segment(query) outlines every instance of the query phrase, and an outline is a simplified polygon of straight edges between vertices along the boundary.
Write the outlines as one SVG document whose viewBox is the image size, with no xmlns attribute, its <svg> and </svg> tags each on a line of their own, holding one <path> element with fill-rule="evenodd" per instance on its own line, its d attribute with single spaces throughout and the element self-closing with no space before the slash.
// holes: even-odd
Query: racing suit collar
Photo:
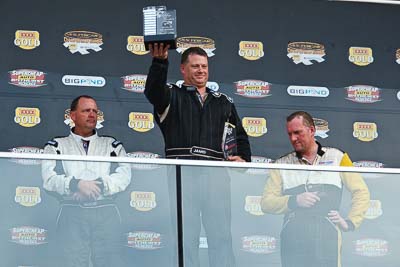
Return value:
<svg viewBox="0 0 400 267">
<path fill-rule="evenodd" d="M 318 146 L 317 153 L 318 156 L 322 157 L 325 153 L 322 149 L 322 145 L 317 141 L 315 141 Z M 300 160 L 304 159 L 303 158 L 301 154 L 297 152 L 296 153 L 296 157 Z"/>
<path fill-rule="evenodd" d="M 83 137 L 74 133 L 74 128 L 71 129 L 71 134 L 74 138 L 75 139 L 78 141 L 84 140 L 87 141 L 91 141 L 98 137 L 97 132 L 96 130 L 93 130 L 93 134 L 91 136 L 87 137 Z"/>
</svg>

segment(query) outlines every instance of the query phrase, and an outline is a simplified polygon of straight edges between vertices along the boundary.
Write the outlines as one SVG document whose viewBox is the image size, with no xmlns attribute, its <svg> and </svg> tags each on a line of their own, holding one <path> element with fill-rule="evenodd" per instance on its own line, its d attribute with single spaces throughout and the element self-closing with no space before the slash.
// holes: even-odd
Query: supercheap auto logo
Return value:
<svg viewBox="0 0 400 267">
<path fill-rule="evenodd" d="M 19 227 L 16 227 L 9 229 L 10 233 L 11 236 L 10 241 L 21 245 L 32 246 L 40 245 L 48 243 L 47 240 L 47 230 L 40 228 L 32 226 L 23 226 Z"/>
<path fill-rule="evenodd" d="M 134 208 L 139 211 L 146 212 L 147 212 L 153 209 L 157 206 L 156 199 L 156 194 L 153 192 L 131 191 L 131 197 L 130 206 Z"/>
<path fill-rule="evenodd" d="M 20 147 L 15 147 L 8 150 L 9 152 L 14 153 L 26 153 L 39 154 L 43 154 L 44 150 L 40 148 L 27 146 L 22 146 Z M 20 159 L 16 158 L 14 159 L 10 159 L 12 162 L 23 165 L 37 165 L 41 164 L 41 161 L 40 160 L 32 159 Z"/>
<path fill-rule="evenodd" d="M 22 49 L 26 50 L 30 50 L 34 49 L 39 46 L 40 46 L 40 36 L 38 31 L 20 30 L 16 30 L 15 35 L 14 44 Z"/>
<path fill-rule="evenodd" d="M 374 103 L 380 101 L 381 101 L 380 94 L 381 89 L 372 86 L 366 85 L 355 85 L 347 87 L 346 86 L 346 91 L 347 95 L 346 99 L 354 102 L 361 103 Z"/>
<path fill-rule="evenodd" d="M 359 140 L 364 142 L 368 142 L 372 141 L 378 137 L 377 126 L 375 123 L 367 122 L 355 122 L 353 125 L 353 137 L 357 138 Z"/>
<path fill-rule="evenodd" d="M 73 121 L 70 116 L 70 109 L 66 109 L 64 115 L 64 124 L 68 125 L 71 128 L 75 127 L 75 125 Z M 96 129 L 100 129 L 103 127 L 102 123 L 106 120 L 104 120 L 104 115 L 103 111 L 99 110 L 98 111 L 97 116 L 97 120 Z"/>
<path fill-rule="evenodd" d="M 141 133 L 149 131 L 154 128 L 154 121 L 153 114 L 149 113 L 136 112 L 133 112 L 129 113 L 129 120 L 128 124 L 129 128 Z"/>
<path fill-rule="evenodd" d="M 87 31 L 69 31 L 64 34 L 64 47 L 68 48 L 72 54 L 79 52 L 81 55 L 85 55 L 90 54 L 88 50 L 92 50 L 98 52 L 102 50 L 101 45 L 103 44 L 102 35 L 98 33 Z"/>
<path fill-rule="evenodd" d="M 132 92 L 139 93 L 143 93 L 145 89 L 146 79 L 147 79 L 147 75 L 137 74 L 133 74 L 131 75 L 122 76 L 121 78 L 122 80 L 122 85 L 121 89 L 123 89 Z"/>
<path fill-rule="evenodd" d="M 20 126 L 29 128 L 35 126 L 41 122 L 40 114 L 40 110 L 37 108 L 22 107 L 18 107 L 15 109 L 15 113 L 14 122 L 20 125 Z"/>
<path fill-rule="evenodd" d="M 127 153 L 127 157 L 133 158 L 152 159 L 160 158 L 160 155 L 155 153 L 148 152 L 142 151 L 135 151 L 137 152 L 133 152 Z M 151 170 L 159 168 L 161 168 L 161 165 L 153 164 L 144 164 L 146 163 L 141 164 L 137 163 L 134 163 L 130 166 L 132 166 L 132 169 L 141 170 Z"/>
<path fill-rule="evenodd" d="M 349 58 L 348 56 L 349 61 L 356 65 L 361 66 L 366 66 L 370 64 L 374 61 L 372 49 L 368 47 L 350 47 L 349 50 Z"/>
<path fill-rule="evenodd" d="M 252 98 L 262 98 L 270 96 L 271 87 L 269 83 L 265 81 L 257 80 L 245 79 L 247 80 L 243 80 L 235 82 L 236 92 L 235 94 L 245 97 Z"/>
<path fill-rule="evenodd" d="M 363 216 L 367 219 L 371 219 L 369 220 L 375 219 L 379 217 L 383 214 L 382 204 L 380 200 L 370 200 L 370 204 L 368 209 L 365 215 Z"/>
<path fill-rule="evenodd" d="M 127 40 L 127 44 L 126 49 L 130 52 L 137 55 L 144 55 L 149 53 L 151 51 L 146 51 L 144 43 L 144 37 L 142 36 L 128 36 Z"/>
<path fill-rule="evenodd" d="M 127 246 L 133 248 L 140 250 L 153 250 L 160 249 L 162 244 L 162 237 L 160 233 L 153 232 L 147 231 L 134 231 L 136 232 L 131 232 L 127 233 Z"/>
<path fill-rule="evenodd" d="M 245 205 L 244 210 L 249 213 L 256 216 L 261 216 L 265 214 L 262 212 L 260 202 L 261 204 L 261 196 L 246 196 L 245 199 Z"/>
<path fill-rule="evenodd" d="M 259 137 L 267 133 L 268 131 L 265 118 L 251 117 L 243 117 L 242 119 L 242 123 L 245 130 L 248 135 L 254 137 Z"/>
<path fill-rule="evenodd" d="M 239 46 L 239 50 L 238 55 L 248 60 L 257 60 L 264 56 L 263 46 L 263 42 L 251 41 L 240 41 Z"/>
<path fill-rule="evenodd" d="M 265 175 L 269 173 L 269 170 L 265 168 L 248 168 L 246 172 L 247 174 L 256 175 Z M 273 159 L 265 157 L 260 156 L 256 156 L 252 155 L 251 158 L 251 162 L 254 163 L 273 163 L 274 161 Z"/>
<path fill-rule="evenodd" d="M 357 161 L 353 162 L 353 164 L 355 167 L 359 167 L 374 168 L 383 168 L 384 166 L 384 164 L 380 162 L 368 160 L 360 160 L 362 161 Z"/>
<path fill-rule="evenodd" d="M 354 248 L 354 253 L 361 256 L 370 257 L 381 257 L 387 255 L 389 252 L 389 244 L 387 240 L 370 238 L 363 238 L 365 239 L 361 239 L 354 241 L 353 240 Z"/>
<path fill-rule="evenodd" d="M 11 84 L 19 87 L 30 88 L 34 88 L 44 86 L 48 84 L 45 84 L 45 79 L 46 73 L 43 72 L 38 70 L 28 69 L 16 69 L 18 70 L 13 70 L 8 72 L 9 74 L 9 84 Z"/>
<path fill-rule="evenodd" d="M 316 131 L 315 136 L 317 136 L 323 138 L 327 138 L 328 136 L 327 132 L 329 132 L 329 126 L 328 121 L 327 121 L 323 119 L 317 118 L 313 118 L 314 123 L 315 125 Z"/>
<path fill-rule="evenodd" d="M 242 242 L 242 250 L 253 253 L 258 254 L 269 254 L 273 253 L 277 251 L 277 239 L 274 237 L 272 237 L 264 235 L 255 235 L 251 236 L 244 236 L 241 238 Z"/>
<path fill-rule="evenodd" d="M 215 55 L 213 52 L 216 49 L 214 40 L 206 37 L 190 36 L 186 37 L 178 37 L 176 41 L 177 47 L 176 51 L 181 54 L 187 49 L 191 47 L 199 47 L 206 51 L 206 52 L 209 58 Z"/>
<path fill-rule="evenodd" d="M 315 62 L 320 63 L 326 60 L 323 58 L 325 55 L 325 49 L 324 45 L 316 43 L 310 42 L 292 42 L 288 44 L 287 50 L 288 54 L 287 53 L 288 58 L 292 59 L 295 64 L 303 63 L 305 65 L 311 65 Z"/>
<path fill-rule="evenodd" d="M 14 197 L 15 202 L 23 206 L 27 207 L 31 207 L 35 206 L 41 202 L 40 189 L 37 187 L 30 187 L 18 186 L 16 189 L 15 199 Z"/>
</svg>

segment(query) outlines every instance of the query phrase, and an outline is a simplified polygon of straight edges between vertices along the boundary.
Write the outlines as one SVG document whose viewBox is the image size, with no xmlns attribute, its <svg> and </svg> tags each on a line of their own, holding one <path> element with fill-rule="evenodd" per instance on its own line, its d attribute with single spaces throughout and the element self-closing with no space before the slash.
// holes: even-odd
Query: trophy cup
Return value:
<svg viewBox="0 0 400 267">
<path fill-rule="evenodd" d="M 149 51 L 149 44 L 160 43 L 164 43 L 165 46 L 170 45 L 170 49 L 176 49 L 176 39 L 177 35 L 176 30 L 176 10 L 167 10 L 165 6 L 151 6 L 143 8 L 143 20 L 144 18 L 143 30 L 145 49 Z"/>
<path fill-rule="evenodd" d="M 222 140 L 222 149 L 224 156 L 225 159 L 227 160 L 229 156 L 233 156 L 237 155 L 237 150 L 236 131 L 236 126 L 228 122 L 225 122 L 224 130 Z"/>
</svg>

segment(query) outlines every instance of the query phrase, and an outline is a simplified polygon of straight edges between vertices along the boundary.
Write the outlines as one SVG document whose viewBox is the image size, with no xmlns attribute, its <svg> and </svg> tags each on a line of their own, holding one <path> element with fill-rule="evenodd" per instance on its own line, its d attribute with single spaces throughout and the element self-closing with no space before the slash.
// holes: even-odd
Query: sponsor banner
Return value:
<svg viewBox="0 0 400 267">
<path fill-rule="evenodd" d="M 123 89 L 132 92 L 139 93 L 143 93 L 145 89 L 146 79 L 147 79 L 147 75 L 137 74 L 133 74 L 131 75 L 122 76 L 121 78 L 122 80 L 122 85 L 121 89 Z"/>
<path fill-rule="evenodd" d="M 207 237 L 202 237 L 202 235 L 199 239 L 199 248 L 208 249 L 208 242 Z"/>
<path fill-rule="evenodd" d="M 259 137 L 267 133 L 268 131 L 265 118 L 249 117 L 243 117 L 242 119 L 242 123 L 245 130 L 248 135 L 254 137 Z"/>
<path fill-rule="evenodd" d="M 62 78 L 62 83 L 67 86 L 74 86 L 95 87 L 103 87 L 107 84 L 105 78 L 98 76 L 89 76 L 69 75 L 64 75 Z"/>
<path fill-rule="evenodd" d="M 153 232 L 147 231 L 134 231 L 136 232 L 131 232 L 127 233 L 127 246 L 133 248 L 140 250 L 153 250 L 162 248 L 162 237 L 160 233 Z"/>
<path fill-rule="evenodd" d="M 64 123 L 67 125 L 71 128 L 73 128 L 75 125 L 73 121 L 70 116 L 70 109 L 66 109 L 64 115 Z M 96 129 L 100 129 L 104 126 L 102 124 L 104 121 L 104 115 L 103 111 L 99 110 L 98 111 L 97 116 L 97 120 Z"/>
<path fill-rule="evenodd" d="M 207 87 L 213 91 L 217 92 L 219 89 L 219 84 L 216 82 L 212 81 L 208 81 L 206 84 L 206 88 Z M 184 81 L 182 80 L 177 80 L 175 84 L 179 87 L 181 87 L 184 83 Z"/>
<path fill-rule="evenodd" d="M 251 41 L 240 41 L 238 54 L 245 59 L 250 60 L 257 60 L 264 56 L 263 46 L 263 42 Z"/>
<path fill-rule="evenodd" d="M 11 84 L 19 87 L 28 88 L 34 88 L 43 86 L 48 85 L 45 83 L 45 79 L 46 73 L 43 72 L 38 70 L 28 69 L 16 69 L 18 70 L 13 70 L 8 72 L 9 74 L 9 84 Z"/>
<path fill-rule="evenodd" d="M 242 242 L 242 250 L 253 253 L 258 254 L 268 254 L 273 253 L 277 251 L 277 239 L 274 237 L 267 236 L 263 235 L 255 235 L 251 236 L 245 236 L 241 238 Z"/>
<path fill-rule="evenodd" d="M 151 152 L 137 151 L 138 152 L 133 152 L 127 153 L 127 157 L 136 158 L 146 158 L 151 159 L 158 158 L 162 157 L 158 154 L 152 153 Z M 159 168 L 163 167 L 161 166 L 163 165 L 153 164 L 133 164 L 131 165 L 132 169 L 141 170 L 151 170 Z"/>
<path fill-rule="evenodd" d="M 131 191 L 131 197 L 130 206 L 134 208 L 139 211 L 145 212 L 149 211 L 153 209 L 157 206 L 156 200 L 156 196 L 154 192 Z"/>
<path fill-rule="evenodd" d="M 40 46 L 40 35 L 38 31 L 22 30 L 16 30 L 15 35 L 14 44 L 22 49 L 26 50 L 30 50 L 34 49 L 39 46 Z"/>
<path fill-rule="evenodd" d="M 389 246 L 388 241 L 382 239 L 364 238 L 366 239 L 362 239 L 354 241 L 353 240 L 354 248 L 354 253 L 361 256 L 370 257 L 381 257 L 387 255 L 389 252 Z"/>
<path fill-rule="evenodd" d="M 35 147 L 23 146 L 21 147 L 17 147 L 9 149 L 8 150 L 9 152 L 16 153 L 26 153 L 39 154 L 43 154 L 44 150 L 40 148 Z M 10 161 L 18 164 L 25 165 L 37 165 L 41 164 L 41 160 L 29 159 L 10 159 Z"/>
<path fill-rule="evenodd" d="M 370 200 L 370 204 L 368 209 L 365 215 L 363 216 L 367 219 L 368 219 L 372 220 L 375 219 L 379 217 L 383 214 L 382 204 L 380 200 Z"/>
<path fill-rule="evenodd" d="M 357 138 L 359 140 L 364 142 L 368 142 L 372 141 L 378 137 L 377 126 L 375 123 L 367 122 L 355 122 L 353 125 L 353 137 Z"/>
<path fill-rule="evenodd" d="M 127 40 L 127 44 L 126 49 L 130 52 L 137 55 L 144 55 L 149 53 L 151 51 L 146 51 L 144 43 L 144 37 L 142 36 L 128 36 Z"/>
<path fill-rule="evenodd" d="M 273 159 L 260 156 L 253 156 L 252 154 L 251 158 L 251 162 L 256 163 L 273 163 L 274 161 Z M 269 170 L 264 168 L 265 169 L 252 168 L 248 168 L 250 169 L 247 169 L 246 173 L 252 175 L 265 175 L 269 173 Z"/>
<path fill-rule="evenodd" d="M 244 210 L 249 213 L 256 216 L 260 216 L 264 215 L 264 214 L 261 209 L 261 202 L 262 196 L 246 196 L 245 201 L 245 205 Z"/>
<path fill-rule="evenodd" d="M 35 126 L 41 122 L 40 114 L 40 110 L 37 108 L 22 107 L 18 107 L 15 109 L 15 113 L 14 122 L 18 124 L 23 127 L 29 128 Z"/>
<path fill-rule="evenodd" d="M 377 168 L 384 168 L 384 164 L 380 162 L 373 161 L 367 160 L 360 160 L 362 161 L 357 161 L 353 162 L 353 165 L 356 167 Z M 364 173 L 360 174 L 362 175 L 364 179 L 374 179 L 381 178 L 385 177 L 385 174 L 379 173 Z"/>
<path fill-rule="evenodd" d="M 102 50 L 101 45 L 103 44 L 102 35 L 98 33 L 87 31 L 69 31 L 64 34 L 64 44 L 63 42 L 64 47 L 68 48 L 72 54 L 78 52 L 82 55 L 90 54 L 88 50 L 92 50 L 98 52 Z"/>
<path fill-rule="evenodd" d="M 153 115 L 154 114 L 150 113 L 132 112 L 130 113 L 129 114 L 129 120 L 128 124 L 129 128 L 141 133 L 149 131 L 155 127 L 154 122 Z"/>
<path fill-rule="evenodd" d="M 186 37 L 181 37 L 177 38 L 176 43 L 177 43 L 177 47 L 176 51 L 181 54 L 188 48 L 193 47 L 199 47 L 206 51 L 206 52 L 209 58 L 215 55 L 213 52 L 216 49 L 214 40 L 206 37 L 190 36 Z"/>
<path fill-rule="evenodd" d="M 40 189 L 41 188 L 35 187 L 30 187 L 18 186 L 16 189 L 15 202 L 23 206 L 27 207 L 31 207 L 35 206 L 41 202 Z"/>
<path fill-rule="evenodd" d="M 350 47 L 349 50 L 349 58 L 348 56 L 349 61 L 356 65 L 361 66 L 366 66 L 370 64 L 374 61 L 372 49 L 368 47 Z"/>
<path fill-rule="evenodd" d="M 354 102 L 361 103 L 374 103 L 380 101 L 381 101 L 380 95 L 381 89 L 372 86 L 366 85 L 355 85 L 347 87 L 346 86 L 346 91 L 347 95 L 346 99 Z"/>
<path fill-rule="evenodd" d="M 326 138 L 329 136 L 327 133 L 330 129 L 329 128 L 328 121 L 318 118 L 313 118 L 314 123 L 315 125 L 316 131 L 315 136 L 317 136 L 325 139 Z"/>
<path fill-rule="evenodd" d="M 245 79 L 247 80 L 243 80 L 235 82 L 236 93 L 234 94 L 239 95 L 244 97 L 253 98 L 262 98 L 270 96 L 271 86 L 268 82 L 259 80 L 255 80 Z"/>
<path fill-rule="evenodd" d="M 292 59 L 295 64 L 303 63 L 305 65 L 311 65 L 315 62 L 320 63 L 326 60 L 323 58 L 325 55 L 325 49 L 324 45 L 316 43 L 310 42 L 290 42 L 287 49 L 288 55 L 287 53 L 288 58 Z"/>
<path fill-rule="evenodd" d="M 324 98 L 329 96 L 329 89 L 325 87 L 305 86 L 294 86 L 292 85 L 287 88 L 287 93 L 292 96 L 296 96 L 313 97 L 322 97 Z"/>
<path fill-rule="evenodd" d="M 40 228 L 32 226 L 23 226 L 19 227 L 14 227 L 10 229 L 9 228 L 10 234 L 10 241 L 21 245 L 32 246 L 34 246 L 48 243 L 47 240 L 47 230 Z"/>
</svg>

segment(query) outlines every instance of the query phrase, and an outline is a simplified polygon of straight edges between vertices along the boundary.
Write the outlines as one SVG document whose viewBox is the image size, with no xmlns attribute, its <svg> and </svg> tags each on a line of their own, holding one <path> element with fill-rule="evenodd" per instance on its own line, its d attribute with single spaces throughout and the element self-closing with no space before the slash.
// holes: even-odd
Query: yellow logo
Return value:
<svg viewBox="0 0 400 267">
<path fill-rule="evenodd" d="M 15 111 L 15 113 L 14 122 L 24 127 L 33 127 L 40 123 L 41 122 L 40 115 L 40 111 L 38 108 L 18 107 L 17 107 Z"/>
<path fill-rule="evenodd" d="M 149 131 L 154 128 L 154 125 L 153 114 L 149 113 L 131 112 L 129 115 L 129 120 L 128 124 L 129 128 L 130 128 L 138 132 L 145 132 Z"/>
<path fill-rule="evenodd" d="M 149 53 L 151 51 L 146 51 L 145 48 L 144 41 L 144 37 L 142 36 L 128 36 L 127 41 L 127 50 L 132 53 L 138 55 L 144 55 Z"/>
<path fill-rule="evenodd" d="M 71 128 L 73 128 L 75 125 L 71 118 L 70 117 L 70 109 L 66 109 L 64 115 L 64 123 L 70 127 Z M 96 129 L 99 129 L 103 127 L 102 123 L 104 122 L 104 115 L 103 111 L 99 110 L 98 111 L 97 116 L 97 120 Z"/>
<path fill-rule="evenodd" d="M 263 211 L 262 213 L 260 202 L 261 202 L 261 196 L 246 196 L 245 201 L 245 208 L 244 206 L 245 211 L 253 215 L 258 216 L 264 215 Z"/>
<path fill-rule="evenodd" d="M 257 60 L 264 56 L 263 46 L 263 42 L 247 41 L 241 41 L 239 44 L 239 55 L 244 58 L 248 60 Z"/>
<path fill-rule="evenodd" d="M 372 49 L 367 47 L 350 47 L 349 50 L 349 61 L 359 66 L 366 66 L 370 64 L 374 61 Z"/>
<path fill-rule="evenodd" d="M 375 123 L 365 122 L 355 122 L 353 125 L 353 136 L 361 141 L 366 142 L 372 141 L 378 137 L 377 126 Z"/>
<path fill-rule="evenodd" d="M 213 52 L 216 49 L 214 40 L 204 37 L 188 36 L 190 37 L 181 37 L 177 38 L 176 43 L 177 41 L 177 47 L 176 51 L 181 54 L 187 49 L 191 47 L 199 47 L 205 50 L 209 58 L 215 55 Z"/>
<path fill-rule="evenodd" d="M 324 45 L 316 43 L 308 42 L 292 42 L 288 44 L 287 52 L 288 52 L 287 56 L 292 59 L 295 64 L 303 63 L 305 65 L 311 65 L 315 62 L 320 63 L 324 61 L 325 51 Z"/>
<path fill-rule="evenodd" d="M 130 206 L 136 209 L 136 210 L 145 212 L 149 211 L 153 209 L 157 206 L 156 200 L 156 196 L 154 192 L 142 192 L 135 191 L 131 192 L 131 197 Z"/>
<path fill-rule="evenodd" d="M 18 203 L 23 206 L 27 207 L 31 207 L 36 205 L 41 202 L 40 191 L 41 190 L 37 187 L 26 187 L 18 186 L 16 189 L 15 202 Z"/>
<path fill-rule="evenodd" d="M 249 136 L 255 137 L 259 137 L 267 133 L 266 121 L 265 118 L 245 117 L 242 119 L 242 123 L 245 130 Z"/>
<path fill-rule="evenodd" d="M 379 217 L 383 214 L 382 205 L 381 201 L 379 200 L 370 200 L 370 205 L 368 210 L 367 211 L 365 215 L 365 218 L 370 219 L 375 219 Z"/>
<path fill-rule="evenodd" d="M 17 30 L 15 33 L 15 37 L 14 44 L 22 49 L 28 50 L 32 50 L 40 45 L 39 32 L 37 31 Z"/>
</svg>

